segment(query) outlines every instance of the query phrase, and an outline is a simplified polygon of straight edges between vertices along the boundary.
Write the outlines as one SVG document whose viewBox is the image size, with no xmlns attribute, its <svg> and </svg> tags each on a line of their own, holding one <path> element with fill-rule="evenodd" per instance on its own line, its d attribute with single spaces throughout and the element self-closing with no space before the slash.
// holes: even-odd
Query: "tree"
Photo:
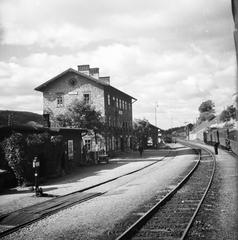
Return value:
<svg viewBox="0 0 238 240">
<path fill-rule="evenodd" d="M 141 120 L 142 119 L 136 119 L 133 123 L 133 128 L 134 136 L 136 140 L 137 144 L 143 144 L 141 145 L 146 146 L 148 138 L 150 134 L 150 125 L 149 121 L 145 119 Z"/>
<path fill-rule="evenodd" d="M 205 121 L 209 120 L 208 121 L 212 120 L 215 116 L 215 105 L 211 100 L 207 100 L 207 101 L 201 103 L 201 104 L 198 109 L 200 113 L 198 120 L 200 123 L 204 121 Z"/>
<path fill-rule="evenodd" d="M 17 180 L 18 184 L 18 186 L 20 186 L 26 182 L 24 171 L 24 167 L 25 163 L 24 158 L 24 153 L 25 143 L 23 135 L 19 133 L 13 133 L 12 135 L 4 140 L 2 144 L 3 144 L 5 154 L 5 158 L 7 161 L 9 166 L 12 170 Z"/>
<path fill-rule="evenodd" d="M 83 128 L 90 129 L 95 131 L 100 132 L 103 130 L 104 124 L 103 118 L 100 111 L 97 111 L 94 106 L 84 103 L 84 101 L 80 101 L 76 99 L 76 100 L 73 101 L 71 105 L 69 105 L 65 113 L 66 114 L 61 114 L 57 116 L 56 115 L 56 120 L 59 126 L 64 127 Z"/>
<path fill-rule="evenodd" d="M 220 120 L 224 122 L 229 121 L 232 119 L 235 119 L 236 117 L 236 108 L 232 105 L 228 106 L 225 110 L 224 109 L 220 115 Z"/>
<path fill-rule="evenodd" d="M 198 110 L 199 110 L 200 113 L 207 112 L 211 113 L 215 113 L 215 105 L 211 100 L 207 100 L 207 101 L 201 103 L 201 105 L 200 105 Z"/>
<path fill-rule="evenodd" d="M 60 160 L 64 153 L 63 143 L 63 139 L 61 135 L 51 136 L 48 132 L 41 133 L 27 134 L 17 133 L 13 132 L 10 136 L 6 138 L 0 143 L 2 148 L 4 152 L 4 158 L 10 168 L 11 168 L 19 186 L 25 185 L 32 184 L 34 180 L 34 174 L 32 166 L 32 161 L 35 156 L 38 156 L 40 161 L 40 173 L 41 177 L 45 177 L 50 174 L 59 174 L 61 166 L 61 162 Z M 47 162 L 50 163 L 50 168 L 48 167 Z"/>
</svg>

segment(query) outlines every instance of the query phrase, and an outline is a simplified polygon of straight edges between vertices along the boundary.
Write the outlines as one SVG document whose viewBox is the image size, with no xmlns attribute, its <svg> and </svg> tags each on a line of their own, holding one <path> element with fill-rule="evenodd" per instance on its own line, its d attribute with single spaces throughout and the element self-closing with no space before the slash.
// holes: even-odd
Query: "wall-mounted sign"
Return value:
<svg viewBox="0 0 238 240">
<path fill-rule="evenodd" d="M 78 92 L 77 91 L 73 91 L 68 93 L 70 95 L 78 95 Z"/>
</svg>

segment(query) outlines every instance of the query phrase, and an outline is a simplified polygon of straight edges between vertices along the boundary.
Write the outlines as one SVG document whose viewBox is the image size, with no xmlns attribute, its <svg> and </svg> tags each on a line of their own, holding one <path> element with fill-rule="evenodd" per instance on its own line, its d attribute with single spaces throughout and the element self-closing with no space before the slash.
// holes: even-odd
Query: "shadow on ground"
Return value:
<svg viewBox="0 0 238 240">
<path fill-rule="evenodd" d="M 34 193 L 34 190 L 32 190 L 32 187 L 28 187 L 30 188 L 25 189 L 27 188 L 15 188 L 9 189 L 1 193 L 0 192 L 0 196 L 3 195 L 18 194 Z M 55 187 L 46 187 L 48 188 L 44 188 L 44 191 L 49 191 L 54 190 L 59 188 Z"/>
</svg>

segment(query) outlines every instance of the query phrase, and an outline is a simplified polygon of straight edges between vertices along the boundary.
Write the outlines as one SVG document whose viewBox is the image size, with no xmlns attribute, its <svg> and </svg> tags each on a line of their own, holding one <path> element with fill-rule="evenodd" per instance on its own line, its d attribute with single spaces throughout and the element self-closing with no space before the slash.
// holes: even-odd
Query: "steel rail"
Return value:
<svg viewBox="0 0 238 240">
<path fill-rule="evenodd" d="M 184 232 L 183 233 L 182 238 L 181 236 L 180 240 L 184 240 L 186 237 L 198 213 L 205 198 L 211 186 L 212 182 L 214 178 L 216 166 L 216 159 L 214 153 L 210 150 L 204 147 L 199 146 L 199 147 L 205 151 L 209 152 L 213 160 L 213 168 L 211 176 L 207 187 L 196 209 L 187 226 Z M 194 144 L 188 143 L 194 146 L 196 146 L 198 145 Z"/>
<path fill-rule="evenodd" d="M 10 234 L 22 228 L 32 224 L 33 223 L 43 219 L 55 213 L 79 203 L 85 202 L 89 200 L 102 195 L 106 193 L 107 192 L 103 192 L 101 193 L 97 193 L 90 196 L 82 200 L 76 201 L 72 203 L 69 203 L 64 206 L 60 207 L 56 209 L 53 209 L 47 213 L 40 216 L 35 219 L 31 220 L 27 222 L 13 227 L 4 231 L 0 232 L 0 238 Z M 172 151 L 169 151 L 167 155 L 158 160 L 153 161 L 152 163 L 138 169 L 132 171 L 110 179 L 90 186 L 71 193 L 60 196 L 53 199 L 48 200 L 44 202 L 30 206 L 30 207 L 39 205 L 44 204 L 47 202 L 51 202 L 62 198 L 86 191 L 97 187 L 103 185 L 121 178 L 132 174 L 138 172 L 151 166 L 161 161 L 170 156 L 170 155 Z M 14 211 L 0 216 L 0 227 L 1 225 L 1 221 L 5 218 L 13 214 L 28 208 L 29 207 L 25 207 L 25 208 Z"/>
<path fill-rule="evenodd" d="M 185 177 L 165 196 L 156 204 L 151 208 L 133 224 L 124 232 L 118 237 L 117 236 L 116 240 L 127 240 L 132 238 L 138 231 L 162 206 L 166 204 L 169 200 L 181 187 L 181 186 L 185 184 L 197 168 L 200 163 L 201 158 L 201 154 L 202 153 L 198 152 L 198 156 L 199 156 L 198 160 L 195 165 Z M 195 151 L 197 150 L 195 149 L 194 149 Z"/>
</svg>

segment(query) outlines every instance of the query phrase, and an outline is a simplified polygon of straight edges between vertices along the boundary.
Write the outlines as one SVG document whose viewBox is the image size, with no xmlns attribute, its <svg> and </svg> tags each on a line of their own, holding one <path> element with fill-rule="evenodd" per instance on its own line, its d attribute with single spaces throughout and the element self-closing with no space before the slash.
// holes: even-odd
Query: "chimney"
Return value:
<svg viewBox="0 0 238 240">
<path fill-rule="evenodd" d="M 104 77 L 99 77 L 99 81 L 100 80 L 109 85 L 110 85 L 110 76 L 106 76 Z"/>
<path fill-rule="evenodd" d="M 99 79 L 99 68 L 90 68 L 89 70 L 90 76 L 95 77 L 93 78 Z"/>
<path fill-rule="evenodd" d="M 90 66 L 88 65 L 78 65 L 78 71 L 84 74 L 89 75 L 90 75 L 89 70 L 90 72 Z"/>
</svg>

